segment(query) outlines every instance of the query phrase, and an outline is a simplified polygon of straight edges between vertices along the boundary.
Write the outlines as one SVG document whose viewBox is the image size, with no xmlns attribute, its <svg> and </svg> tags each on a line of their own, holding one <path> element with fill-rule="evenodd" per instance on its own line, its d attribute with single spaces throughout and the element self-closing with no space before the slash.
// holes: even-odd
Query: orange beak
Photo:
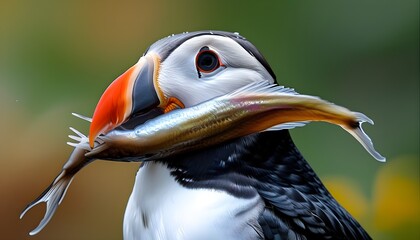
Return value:
<svg viewBox="0 0 420 240">
<path fill-rule="evenodd" d="M 154 55 L 145 55 L 137 63 L 112 82 L 102 95 L 97 105 L 93 115 L 89 133 L 89 144 L 93 149 L 95 140 L 100 134 L 105 134 L 119 126 L 129 119 L 132 115 L 144 112 L 167 102 L 164 97 L 157 84 L 157 78 L 159 62 L 158 56 Z"/>
</svg>

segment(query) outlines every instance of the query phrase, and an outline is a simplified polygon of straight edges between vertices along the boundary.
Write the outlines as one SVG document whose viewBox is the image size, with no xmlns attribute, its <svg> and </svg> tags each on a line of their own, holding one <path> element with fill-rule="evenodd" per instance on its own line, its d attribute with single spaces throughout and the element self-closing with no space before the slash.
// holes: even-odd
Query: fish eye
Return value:
<svg viewBox="0 0 420 240">
<path fill-rule="evenodd" d="M 197 54 L 196 59 L 196 66 L 198 71 L 202 73 L 210 73 L 214 71 L 220 67 L 220 61 L 218 56 L 214 51 L 207 49 L 209 48 L 204 48 Z"/>
</svg>

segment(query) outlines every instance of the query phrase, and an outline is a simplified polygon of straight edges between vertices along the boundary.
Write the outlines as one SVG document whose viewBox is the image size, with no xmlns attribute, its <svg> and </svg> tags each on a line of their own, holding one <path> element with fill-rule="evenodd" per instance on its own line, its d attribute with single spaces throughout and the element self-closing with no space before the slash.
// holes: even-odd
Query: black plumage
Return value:
<svg viewBox="0 0 420 240">
<path fill-rule="evenodd" d="M 251 198 L 257 194 L 263 199 L 265 206 L 264 210 L 259 218 L 257 227 L 264 240 L 265 239 L 371 239 L 360 225 L 331 195 L 295 146 L 287 130 L 281 131 L 271 131 L 255 134 L 234 140 L 227 143 L 198 151 L 186 153 L 161 160 L 172 169 L 172 174 L 181 185 L 190 188 L 206 188 L 224 190 L 239 198 Z"/>
</svg>

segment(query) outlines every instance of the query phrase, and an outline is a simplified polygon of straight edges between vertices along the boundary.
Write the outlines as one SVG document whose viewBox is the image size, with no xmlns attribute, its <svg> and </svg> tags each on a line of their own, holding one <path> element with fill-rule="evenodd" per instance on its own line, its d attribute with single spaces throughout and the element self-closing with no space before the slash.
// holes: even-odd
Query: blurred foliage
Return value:
<svg viewBox="0 0 420 240">
<path fill-rule="evenodd" d="M 336 103 L 365 113 L 376 121 L 377 125 L 365 127 L 377 148 L 389 161 L 384 164 L 374 161 L 348 134 L 333 126 L 317 123 L 292 131 L 296 144 L 336 197 L 376 239 L 419 239 L 419 20 L 419 4 L 418 0 L 320 1 L 265 1 L 246 3 L 237 0 L 204 2 L 194 1 L 44 1 L 17 0 L 0 2 L 0 128 L 3 136 L 0 141 L 0 191 L 0 229 L 2 239 L 26 239 L 43 214 L 42 207 L 29 212 L 23 220 L 18 219 L 21 210 L 45 188 L 60 170 L 72 148 L 66 146 L 69 125 L 87 131 L 87 124 L 70 116 L 71 111 L 90 116 L 103 91 L 113 79 L 134 63 L 151 43 L 172 33 L 208 29 L 214 29 L 240 32 L 261 50 L 278 76 L 279 83 L 295 88 L 302 93 L 317 95 Z M 59 210 L 46 228 L 32 239 L 120 239 L 122 235 L 122 218 L 138 165 L 106 162 L 97 162 L 84 170 L 77 176 Z"/>
<path fill-rule="evenodd" d="M 365 229 L 372 229 L 371 234 L 374 239 L 419 239 L 420 211 L 420 207 L 419 203 L 420 195 L 419 191 L 420 186 L 418 169 L 411 168 L 416 158 L 411 156 L 403 156 L 391 161 L 379 170 L 375 177 L 372 188 L 372 195 L 369 199 L 360 191 L 360 187 L 351 179 L 338 176 L 326 176 L 324 182 L 335 198 L 357 219 L 364 224 Z"/>
</svg>

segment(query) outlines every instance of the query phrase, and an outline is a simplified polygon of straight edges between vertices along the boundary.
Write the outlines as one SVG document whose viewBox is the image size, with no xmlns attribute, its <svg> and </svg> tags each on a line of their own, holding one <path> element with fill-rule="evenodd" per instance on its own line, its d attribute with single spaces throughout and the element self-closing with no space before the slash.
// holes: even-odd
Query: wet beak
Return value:
<svg viewBox="0 0 420 240">
<path fill-rule="evenodd" d="M 105 134 L 119 126 L 125 122 L 133 116 L 147 112 L 158 107 L 165 111 L 168 107 L 173 108 L 171 102 L 165 98 L 157 82 L 160 62 L 159 57 L 155 54 L 148 54 L 141 58 L 137 63 L 112 82 L 102 95 L 97 105 L 93 115 L 89 133 L 89 144 L 93 149 L 95 140 L 100 134 Z M 182 107 L 182 103 L 178 103 L 177 106 Z"/>
</svg>

